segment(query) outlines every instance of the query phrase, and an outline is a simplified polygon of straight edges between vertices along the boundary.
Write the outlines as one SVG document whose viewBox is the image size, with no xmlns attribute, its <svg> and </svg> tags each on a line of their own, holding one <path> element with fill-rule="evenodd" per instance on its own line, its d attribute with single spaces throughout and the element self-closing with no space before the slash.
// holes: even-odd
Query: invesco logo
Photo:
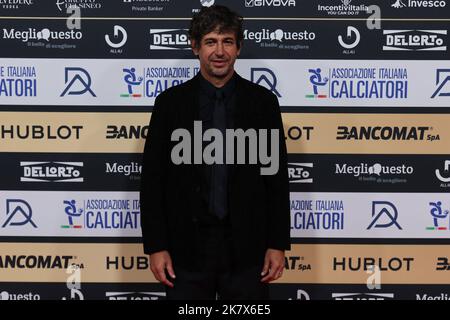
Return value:
<svg viewBox="0 0 450 320">
<path fill-rule="evenodd" d="M 81 175 L 80 168 L 84 167 L 83 166 L 83 162 L 20 162 L 20 165 L 23 169 L 23 175 L 20 179 L 21 182 L 83 182 L 84 178 Z"/>
</svg>

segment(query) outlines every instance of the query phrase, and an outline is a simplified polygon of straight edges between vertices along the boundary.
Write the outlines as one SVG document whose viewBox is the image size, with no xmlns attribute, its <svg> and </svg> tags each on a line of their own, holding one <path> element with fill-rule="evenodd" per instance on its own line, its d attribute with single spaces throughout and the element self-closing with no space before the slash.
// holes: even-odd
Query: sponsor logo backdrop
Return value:
<svg viewBox="0 0 450 320">
<path fill-rule="evenodd" d="M 284 277 L 270 286 L 272 299 L 389 300 L 450 300 L 450 239 L 450 119 L 449 0 L 330 0 L 310 1 L 288 0 L 90 0 L 31 0 L 27 1 L 0 1 L 0 38 L 0 262 L 0 300 L 78 299 L 157 300 L 165 298 L 164 288 L 151 275 L 148 256 L 142 253 L 140 222 L 139 189 L 143 147 L 155 98 L 164 90 L 190 80 L 198 71 L 198 61 L 192 54 L 187 33 L 190 17 L 204 6 L 226 4 L 245 16 L 242 54 L 235 67 L 242 76 L 274 92 L 280 102 L 289 157 L 292 250 L 286 253 Z"/>
</svg>

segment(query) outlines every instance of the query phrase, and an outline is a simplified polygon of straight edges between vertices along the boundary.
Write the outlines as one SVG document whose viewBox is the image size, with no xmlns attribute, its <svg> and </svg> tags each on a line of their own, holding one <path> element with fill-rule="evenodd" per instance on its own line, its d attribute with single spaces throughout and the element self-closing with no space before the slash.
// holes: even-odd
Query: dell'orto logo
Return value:
<svg viewBox="0 0 450 320">
<path fill-rule="evenodd" d="M 85 180 L 81 175 L 80 169 L 84 166 L 83 162 L 20 162 L 20 165 L 23 169 L 23 175 L 20 179 L 21 182 L 82 182 Z"/>
<path fill-rule="evenodd" d="M 245 7 L 295 7 L 296 5 L 296 0 L 244 0 L 245 2 Z"/>
<path fill-rule="evenodd" d="M 187 29 L 150 29 L 150 35 L 151 39 L 150 50 L 189 50 L 191 49 L 189 37 Z"/>
<path fill-rule="evenodd" d="M 442 208 L 442 204 L 441 200 L 436 202 L 429 202 L 430 207 L 431 205 L 430 213 L 432 217 L 433 221 L 433 226 L 425 228 L 427 229 L 425 230 L 449 230 L 450 228 L 450 219 L 446 218 L 450 218 L 449 214 L 449 210 L 445 210 L 445 212 Z M 440 225 L 440 222 L 444 222 L 444 226 Z"/>
<path fill-rule="evenodd" d="M 400 230 L 402 230 L 402 228 L 397 221 L 398 217 L 398 213 L 397 209 L 393 203 L 385 201 L 372 201 L 372 216 L 373 220 L 367 228 L 367 230 L 374 228 L 388 228 L 394 225 Z"/>
<path fill-rule="evenodd" d="M 335 300 L 390 300 L 394 299 L 394 294 L 392 293 L 332 293 L 332 299 Z"/>
<path fill-rule="evenodd" d="M 432 94 L 431 98 L 435 98 L 436 96 L 443 97 L 450 97 L 450 69 L 437 69 L 436 72 L 436 84 L 437 88 L 433 94 Z"/>
<path fill-rule="evenodd" d="M 383 34 L 385 37 L 385 42 L 383 46 L 383 51 L 447 51 L 447 46 L 445 44 L 447 34 L 447 30 L 384 30 Z"/>
<path fill-rule="evenodd" d="M 167 293 L 163 292 L 106 292 L 106 298 L 109 300 L 158 300 L 165 299 Z"/>
<path fill-rule="evenodd" d="M 338 36 L 338 41 L 341 46 L 346 49 L 353 49 L 359 44 L 360 40 L 360 35 L 359 30 L 352 26 L 347 26 L 346 40 L 343 39 L 345 38 L 341 35 Z"/>
<path fill-rule="evenodd" d="M 288 168 L 289 182 L 292 183 L 313 183 L 313 179 L 311 176 L 311 171 L 313 167 L 313 163 L 288 163 Z"/>
<path fill-rule="evenodd" d="M 91 86 L 92 83 L 90 74 L 86 70 L 82 68 L 76 67 L 65 67 L 65 82 L 66 86 L 64 90 L 59 97 L 65 96 L 66 94 L 71 95 L 82 95 L 88 92 L 94 97 L 96 97 L 95 93 L 92 91 Z M 69 90 L 73 88 L 74 86 L 73 90 Z"/>
<path fill-rule="evenodd" d="M 32 219 L 32 209 L 30 205 L 26 201 L 19 199 L 6 199 L 6 211 L 7 219 L 2 226 L 3 229 L 7 226 L 22 226 L 27 224 L 31 224 L 34 228 L 38 228 Z"/>
<path fill-rule="evenodd" d="M 276 87 L 277 85 L 277 78 L 274 72 L 271 70 L 267 68 L 251 68 L 251 81 L 255 83 L 263 86 L 271 91 L 280 98 L 282 96 L 279 92 Z"/>
<path fill-rule="evenodd" d="M 120 48 L 126 43 L 127 39 L 127 33 L 125 29 L 121 26 L 117 25 L 114 25 L 113 34 L 113 40 L 112 41 L 109 34 L 105 34 L 105 40 L 108 45 L 113 48 L 116 49 Z"/>
</svg>

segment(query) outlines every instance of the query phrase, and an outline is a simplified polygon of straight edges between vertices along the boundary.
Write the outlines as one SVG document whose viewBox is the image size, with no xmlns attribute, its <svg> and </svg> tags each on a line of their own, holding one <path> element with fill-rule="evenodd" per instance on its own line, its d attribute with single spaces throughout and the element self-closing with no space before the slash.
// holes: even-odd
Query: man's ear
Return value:
<svg viewBox="0 0 450 320">
<path fill-rule="evenodd" d="M 195 40 L 191 40 L 191 47 L 194 54 L 194 55 L 198 56 L 199 53 L 198 52 L 197 42 Z"/>
<path fill-rule="evenodd" d="M 243 40 L 242 42 L 241 40 L 239 48 L 237 52 L 237 56 L 239 56 L 242 49 L 243 44 Z"/>
</svg>

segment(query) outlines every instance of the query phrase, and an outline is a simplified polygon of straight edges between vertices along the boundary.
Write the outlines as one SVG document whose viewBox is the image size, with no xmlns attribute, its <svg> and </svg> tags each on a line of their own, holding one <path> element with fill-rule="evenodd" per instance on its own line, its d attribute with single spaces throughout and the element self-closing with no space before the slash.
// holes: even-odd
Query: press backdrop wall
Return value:
<svg viewBox="0 0 450 320">
<path fill-rule="evenodd" d="M 450 66 L 448 44 L 450 2 L 446 1 L 381 0 L 235 0 L 231 1 L 165 0 L 6 0 L 0 4 L 0 299 L 164 299 L 164 291 L 149 271 L 148 256 L 143 254 L 141 243 L 139 193 L 141 155 L 155 97 L 167 88 L 185 82 L 198 72 L 198 62 L 190 51 L 187 33 L 190 17 L 204 5 L 227 4 L 245 17 L 245 40 L 236 68 L 240 75 L 273 91 L 279 97 L 288 146 L 291 195 L 291 222 L 292 250 L 287 253 L 285 276 L 270 286 L 273 299 L 448 299 L 449 286 L 450 186 Z M 70 5 L 80 7 L 81 19 L 66 11 Z M 369 5 L 378 6 L 368 14 Z M 181 213 L 186 205 L 179 203 Z"/>
</svg>

